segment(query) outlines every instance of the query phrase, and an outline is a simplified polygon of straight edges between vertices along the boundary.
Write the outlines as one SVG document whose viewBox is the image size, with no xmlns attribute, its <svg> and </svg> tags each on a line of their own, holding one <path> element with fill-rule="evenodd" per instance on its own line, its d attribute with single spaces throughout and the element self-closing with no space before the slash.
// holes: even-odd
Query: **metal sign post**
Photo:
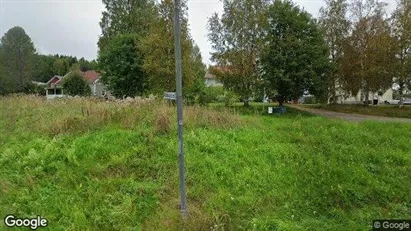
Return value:
<svg viewBox="0 0 411 231">
<path fill-rule="evenodd" d="M 183 217 L 187 217 L 186 216 L 188 212 L 187 207 L 186 197 L 185 180 L 184 153 L 183 140 L 183 106 L 182 87 L 181 48 L 181 44 L 180 39 L 181 35 L 180 22 L 180 0 L 175 0 L 174 13 L 174 25 L 175 47 L 175 55 L 176 77 L 176 82 L 177 104 L 177 112 L 178 134 L 179 160 L 179 169 L 180 191 L 180 197 L 181 201 L 180 210 Z"/>
</svg>

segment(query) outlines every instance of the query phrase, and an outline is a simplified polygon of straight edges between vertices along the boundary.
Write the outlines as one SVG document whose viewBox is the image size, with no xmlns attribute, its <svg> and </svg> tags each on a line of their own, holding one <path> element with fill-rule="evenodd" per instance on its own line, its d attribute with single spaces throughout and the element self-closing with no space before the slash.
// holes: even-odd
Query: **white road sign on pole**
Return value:
<svg viewBox="0 0 411 231">
<path fill-rule="evenodd" d="M 176 100 L 176 92 L 164 92 L 164 99 L 175 100 Z"/>
</svg>

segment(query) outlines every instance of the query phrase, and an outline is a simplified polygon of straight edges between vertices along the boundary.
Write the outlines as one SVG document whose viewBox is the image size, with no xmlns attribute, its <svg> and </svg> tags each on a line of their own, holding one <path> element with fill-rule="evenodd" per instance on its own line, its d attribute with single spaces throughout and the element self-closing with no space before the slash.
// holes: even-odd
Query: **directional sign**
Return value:
<svg viewBox="0 0 411 231">
<path fill-rule="evenodd" d="M 176 100 L 176 92 L 164 92 L 164 99 L 175 100 Z"/>
</svg>

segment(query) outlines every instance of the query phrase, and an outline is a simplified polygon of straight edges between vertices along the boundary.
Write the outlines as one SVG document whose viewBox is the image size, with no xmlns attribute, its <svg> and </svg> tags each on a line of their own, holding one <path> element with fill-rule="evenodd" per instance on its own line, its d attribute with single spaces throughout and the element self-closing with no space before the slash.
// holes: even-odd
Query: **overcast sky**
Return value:
<svg viewBox="0 0 411 231">
<path fill-rule="evenodd" d="M 97 58 L 97 42 L 101 32 L 99 24 L 104 7 L 101 0 L 0 0 L 0 38 L 12 27 L 17 26 L 23 27 L 32 40 L 38 52 L 42 54 L 60 54 L 76 56 L 79 58 L 84 57 L 89 60 Z M 189 19 L 191 34 L 195 41 L 199 46 L 205 63 L 210 64 L 209 60 L 211 48 L 206 36 L 207 32 L 206 28 L 207 20 L 214 12 L 222 13 L 222 3 L 218 0 L 188 0 L 189 14 Z M 319 8 L 323 5 L 323 0 L 295 0 L 294 2 L 303 7 L 314 16 L 317 17 Z M 395 8 L 395 0 L 384 0 L 389 3 L 388 12 Z"/>
</svg>

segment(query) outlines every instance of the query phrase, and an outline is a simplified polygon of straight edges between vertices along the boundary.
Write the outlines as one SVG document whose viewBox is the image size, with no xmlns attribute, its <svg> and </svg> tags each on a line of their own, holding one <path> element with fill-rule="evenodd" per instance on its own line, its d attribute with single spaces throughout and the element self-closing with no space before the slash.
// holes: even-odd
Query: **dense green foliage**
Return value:
<svg viewBox="0 0 411 231">
<path fill-rule="evenodd" d="M 88 71 L 89 70 L 97 70 L 97 65 L 96 61 L 89 61 L 82 58 L 78 59 L 72 56 L 58 55 L 41 55 L 39 54 L 34 56 L 33 64 L 36 68 L 32 72 L 31 74 L 34 81 L 42 82 L 46 82 L 50 80 L 54 75 L 58 75 L 62 76 L 66 75 L 69 71 L 74 70 Z"/>
<path fill-rule="evenodd" d="M 35 59 L 33 60 L 33 64 L 36 68 L 33 70 L 32 75 L 34 81 L 42 82 L 45 83 L 51 79 L 54 75 L 58 75 L 58 72 L 56 72 L 53 66 L 55 61 L 58 59 L 60 59 L 55 56 L 49 55 L 36 55 Z M 63 76 L 68 73 L 67 72 L 61 75 L 62 76 Z"/>
<path fill-rule="evenodd" d="M 206 67 L 202 60 L 202 58 L 201 53 L 199 48 L 195 43 L 194 46 L 192 50 L 190 67 L 193 71 L 193 82 L 192 86 L 188 87 L 186 85 L 186 89 L 187 90 L 183 91 L 183 97 L 185 98 L 185 102 L 188 104 L 203 104 L 202 97 L 204 93 L 206 87 L 204 78 L 206 73 Z"/>
<path fill-rule="evenodd" d="M 57 74 L 55 75 L 63 76 L 69 71 L 70 67 L 70 65 L 67 59 L 56 59 L 53 63 L 53 72 Z"/>
<path fill-rule="evenodd" d="M 5 94 L 8 87 L 6 87 L 10 84 L 8 83 L 10 79 L 6 76 L 8 76 L 6 70 L 5 63 L 5 59 L 1 58 L 3 57 L 2 51 L 3 53 L 3 50 L 1 42 L 0 43 L 0 95 Z"/>
<path fill-rule="evenodd" d="M 141 48 L 144 54 L 144 62 L 143 67 L 148 76 L 147 83 L 149 86 L 150 92 L 157 95 L 161 95 L 166 91 L 170 92 L 175 91 L 176 85 L 175 77 L 176 69 L 175 63 L 174 26 L 174 2 L 171 0 L 163 0 L 158 3 L 156 9 L 157 14 L 155 19 L 151 23 L 150 29 L 148 35 L 143 38 L 141 44 Z M 181 1 L 181 41 L 182 73 L 183 91 L 189 91 L 193 87 L 198 69 L 204 69 L 201 58 L 201 54 L 197 51 L 197 55 L 193 51 L 193 43 L 188 28 L 188 19 L 186 1 Z M 197 65 L 198 61 L 200 61 L 200 66 Z"/>
<path fill-rule="evenodd" d="M 328 86 L 328 74 L 330 70 L 327 47 L 325 43 L 323 34 L 319 29 L 316 21 L 306 12 L 288 1 L 236 1 L 223 1 L 224 11 L 221 17 L 216 13 L 209 19 L 208 27 L 209 31 L 208 36 L 213 48 L 212 59 L 217 65 L 209 70 L 229 89 L 240 95 L 244 104 L 248 105 L 248 100 L 252 98 L 262 98 L 265 92 L 269 98 L 277 98 L 281 103 L 289 99 L 297 99 L 306 92 L 316 95 L 318 99 L 327 100 Z"/>
<path fill-rule="evenodd" d="M 276 0 L 270 7 L 267 16 L 269 22 L 266 49 L 262 58 L 263 68 L 265 72 L 264 77 L 268 83 L 269 87 L 277 90 L 277 98 L 281 105 L 286 100 L 299 98 L 307 91 L 319 98 L 325 95 L 327 88 L 327 79 L 329 66 L 328 51 L 321 33 L 316 23 L 306 11 L 300 9 L 291 2 L 287 1 Z"/>
<path fill-rule="evenodd" d="M 144 0 L 120 1 L 105 0 L 106 10 L 103 14 L 101 25 L 102 33 L 99 43 L 100 50 L 99 55 L 100 66 L 103 72 L 103 80 L 118 98 L 124 95 L 132 96 L 146 94 L 153 94 L 161 97 L 165 91 L 174 92 L 176 87 L 175 77 L 174 18 L 174 2 L 170 0 L 164 0 L 156 2 Z M 183 89 L 185 101 L 192 104 L 197 102 L 204 87 L 205 66 L 202 62 L 200 50 L 191 38 L 188 28 L 188 18 L 186 1 L 181 1 L 181 44 Z M 134 36 L 137 40 L 132 50 L 120 45 L 119 38 L 125 36 Z M 130 43 L 123 39 L 123 43 L 130 47 Z"/>
<path fill-rule="evenodd" d="M 332 68 L 329 74 L 327 84 L 328 92 L 328 96 L 331 103 L 336 103 L 338 99 L 337 96 L 341 91 L 342 88 L 341 83 L 343 77 L 341 71 L 340 64 L 341 66 L 341 60 L 343 56 L 343 46 L 345 39 L 349 33 L 350 23 L 347 17 L 348 9 L 349 7 L 348 0 L 325 0 L 325 6 L 320 8 L 319 24 L 324 33 L 324 37 L 330 52 L 330 59 Z"/>
<path fill-rule="evenodd" d="M 89 96 L 91 93 L 91 89 L 87 82 L 84 78 L 82 73 L 79 71 L 73 71 L 65 77 L 63 83 L 63 88 L 66 94 L 73 96 Z"/>
<path fill-rule="evenodd" d="M 205 87 L 201 93 L 198 100 L 200 105 L 206 105 L 210 103 L 224 103 L 225 106 L 232 106 L 235 102 L 239 102 L 240 100 L 240 96 L 239 96 L 232 91 L 227 90 L 222 87 L 214 86 L 208 86 L 210 87 Z"/>
<path fill-rule="evenodd" d="M 107 47 L 109 42 L 118 35 L 123 34 L 137 34 L 141 37 L 147 35 L 151 23 L 155 16 L 155 1 L 151 0 L 102 0 L 105 9 L 102 14 L 100 25 L 102 31 L 102 35 L 99 39 L 98 44 L 100 51 L 104 51 Z"/>
<path fill-rule="evenodd" d="M 213 73 L 224 85 L 228 89 L 233 91 L 241 96 L 244 105 L 248 105 L 249 98 L 253 96 L 256 91 L 263 86 L 260 73 L 261 71 L 258 61 L 262 48 L 265 44 L 266 27 L 267 21 L 265 15 L 270 1 L 264 0 L 224 0 L 223 5 L 224 11 L 220 17 L 216 12 L 209 19 L 208 26 L 209 32 L 208 36 L 213 48 L 212 57 L 211 59 L 217 64 L 218 68 L 212 69 Z"/>
<path fill-rule="evenodd" d="M 55 75 L 65 76 L 70 70 L 79 70 L 84 71 L 96 69 L 97 66 L 95 61 L 88 61 L 82 58 L 78 61 L 76 57 L 61 55 L 44 55 L 35 53 L 35 48 L 30 38 L 21 27 L 14 27 L 9 30 L 2 38 L 0 45 L 0 94 L 4 94 L 16 92 L 27 92 L 25 93 L 41 92 L 30 82 L 32 81 L 43 82 L 44 83 L 51 79 Z"/>
<path fill-rule="evenodd" d="M 30 37 L 26 33 L 23 28 L 19 27 L 13 27 L 7 31 L 1 39 L 1 43 L 0 62 L 4 68 L 3 72 L 3 76 L 0 80 L 0 85 L 4 85 L 4 87 L 1 87 L 2 92 L 0 94 L 11 92 L 22 92 L 25 86 L 30 82 L 31 78 L 30 74 L 32 67 L 32 60 L 35 53 L 35 49 Z"/>
<path fill-rule="evenodd" d="M 100 52 L 98 60 L 102 73 L 101 81 L 107 86 L 114 96 L 118 97 L 129 96 L 133 97 L 138 95 L 142 95 L 145 89 L 146 85 L 145 81 L 146 75 L 142 68 L 143 61 L 143 57 L 139 47 L 139 36 L 131 34 L 124 35 L 118 35 L 110 41 L 106 49 L 102 52 Z"/>
<path fill-rule="evenodd" d="M 284 116 L 240 116 L 197 107 L 186 107 L 185 140 L 189 216 L 185 223 L 180 219 L 178 207 L 178 171 L 175 108 L 148 100 L 137 100 L 132 102 L 110 103 L 77 99 L 48 102 L 41 98 L 23 96 L 0 98 L 0 128 L 0 193 L 0 216 L 11 213 L 23 217 L 41 215 L 49 219 L 47 230 L 211 230 L 369 230 L 373 219 L 406 217 L 410 214 L 411 162 L 409 139 L 411 135 L 411 125 L 373 122 L 353 123 L 310 116 L 292 112 Z"/>
</svg>

